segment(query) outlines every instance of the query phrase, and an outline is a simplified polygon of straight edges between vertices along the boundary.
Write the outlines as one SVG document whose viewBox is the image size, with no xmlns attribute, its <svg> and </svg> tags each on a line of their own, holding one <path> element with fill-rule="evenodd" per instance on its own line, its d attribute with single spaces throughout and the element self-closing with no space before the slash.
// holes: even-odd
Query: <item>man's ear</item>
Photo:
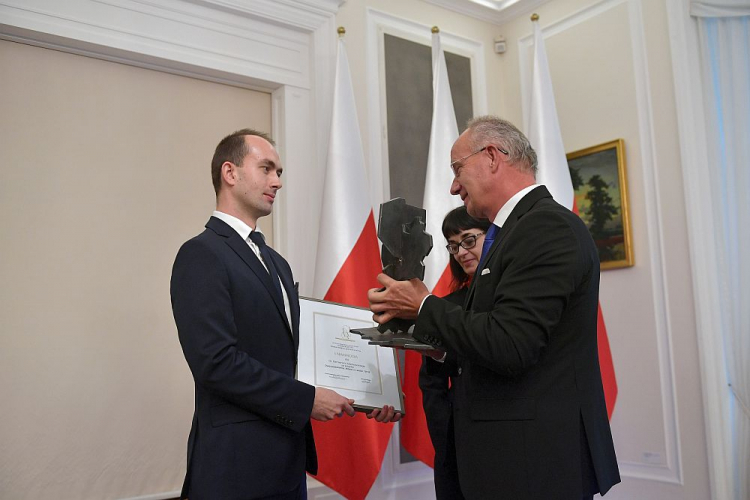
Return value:
<svg viewBox="0 0 750 500">
<path fill-rule="evenodd" d="M 489 171 L 494 174 L 499 168 L 502 159 L 500 151 L 492 145 L 487 145 L 486 151 L 489 156 L 491 160 L 489 167 Z"/>
<path fill-rule="evenodd" d="M 237 181 L 237 177 L 236 166 L 232 163 L 226 160 L 221 167 L 221 175 L 223 182 L 230 186 L 234 186 Z"/>
</svg>

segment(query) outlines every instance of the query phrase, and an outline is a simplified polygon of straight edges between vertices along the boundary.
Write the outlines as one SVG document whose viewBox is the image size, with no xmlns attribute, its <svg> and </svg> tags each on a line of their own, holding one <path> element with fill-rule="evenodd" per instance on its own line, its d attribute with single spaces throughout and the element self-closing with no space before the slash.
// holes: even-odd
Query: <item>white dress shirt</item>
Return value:
<svg viewBox="0 0 750 500">
<path fill-rule="evenodd" d="M 258 246 L 253 242 L 249 238 L 251 232 L 256 231 L 261 234 L 263 232 L 258 229 L 254 229 L 241 220 L 228 214 L 218 211 L 214 211 L 212 215 L 221 220 L 227 224 L 238 233 L 241 238 L 246 242 L 263 266 L 268 272 L 268 268 L 262 257 Z M 282 291 L 285 313 L 291 329 L 292 323 L 289 301 L 287 293 L 282 283 L 280 282 L 280 287 Z"/>
</svg>

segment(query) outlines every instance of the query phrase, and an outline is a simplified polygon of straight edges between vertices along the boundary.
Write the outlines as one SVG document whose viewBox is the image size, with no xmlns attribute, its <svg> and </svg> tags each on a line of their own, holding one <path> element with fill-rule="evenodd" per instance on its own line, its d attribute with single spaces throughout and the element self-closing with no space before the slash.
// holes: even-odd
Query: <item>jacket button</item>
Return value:
<svg viewBox="0 0 750 500">
<path fill-rule="evenodd" d="M 462 373 L 462 368 L 460 367 L 459 366 L 457 371 L 458 375 L 461 375 Z"/>
</svg>

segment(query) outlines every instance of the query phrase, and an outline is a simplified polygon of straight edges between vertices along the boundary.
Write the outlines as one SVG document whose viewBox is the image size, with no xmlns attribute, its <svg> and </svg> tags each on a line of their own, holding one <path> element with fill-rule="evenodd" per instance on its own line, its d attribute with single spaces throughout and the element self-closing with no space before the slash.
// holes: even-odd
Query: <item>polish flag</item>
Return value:
<svg viewBox="0 0 750 500">
<path fill-rule="evenodd" d="M 382 269 L 372 207 L 370 202 L 365 164 L 348 62 L 343 38 L 339 38 L 334 92 L 333 111 L 317 255 L 314 295 L 325 300 L 356 306 L 368 307 L 367 289 L 379 287 L 376 277 Z M 354 418 L 345 417 L 328 422 L 312 422 L 317 447 L 319 470 L 316 479 L 351 500 L 364 499 L 378 475 L 394 424 L 383 424 L 366 418 L 364 414 L 358 413 Z"/>
<path fill-rule="evenodd" d="M 570 209 L 577 214 L 578 210 L 574 197 L 574 191 L 561 136 L 543 37 L 537 21 L 534 21 L 534 59 L 528 137 L 530 142 L 537 152 L 539 169 L 537 176 L 537 182 L 546 186 L 557 202 Z M 617 386 L 612 358 L 602 311 L 599 304 L 597 324 L 597 338 L 600 368 L 608 415 L 611 419 L 617 395 Z"/>
<path fill-rule="evenodd" d="M 434 248 L 425 260 L 425 272 L 424 283 L 436 296 L 444 296 L 451 292 L 450 285 L 452 276 L 449 267 L 449 253 L 442 248 L 442 223 L 445 216 L 449 211 L 461 205 L 461 199 L 450 194 L 450 186 L 453 180 L 453 174 L 450 168 L 450 153 L 453 143 L 458 139 L 458 131 L 444 55 L 440 42 L 439 32 L 433 27 L 432 44 L 433 80 L 433 112 L 423 205 L 426 210 L 426 231 L 432 235 Z M 405 406 L 407 417 L 401 422 L 401 443 L 414 457 L 434 468 L 434 451 L 428 431 L 422 401 L 422 394 L 418 384 L 418 376 L 423 357 L 414 351 L 406 351 L 404 380 Z"/>
</svg>

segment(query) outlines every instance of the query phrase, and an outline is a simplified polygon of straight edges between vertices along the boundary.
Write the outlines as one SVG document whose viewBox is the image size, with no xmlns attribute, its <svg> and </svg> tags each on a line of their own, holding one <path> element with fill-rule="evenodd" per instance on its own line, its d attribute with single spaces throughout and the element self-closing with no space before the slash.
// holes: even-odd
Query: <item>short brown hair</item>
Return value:
<svg viewBox="0 0 750 500">
<path fill-rule="evenodd" d="M 213 185 L 217 196 L 221 186 L 221 168 L 224 163 L 228 161 L 236 165 L 240 165 L 245 156 L 249 153 L 245 140 L 245 136 L 257 136 L 263 138 L 271 144 L 275 146 L 274 141 L 270 138 L 268 134 L 252 129 L 246 128 L 234 132 L 221 140 L 215 150 L 211 163 L 211 172 Z"/>
</svg>

